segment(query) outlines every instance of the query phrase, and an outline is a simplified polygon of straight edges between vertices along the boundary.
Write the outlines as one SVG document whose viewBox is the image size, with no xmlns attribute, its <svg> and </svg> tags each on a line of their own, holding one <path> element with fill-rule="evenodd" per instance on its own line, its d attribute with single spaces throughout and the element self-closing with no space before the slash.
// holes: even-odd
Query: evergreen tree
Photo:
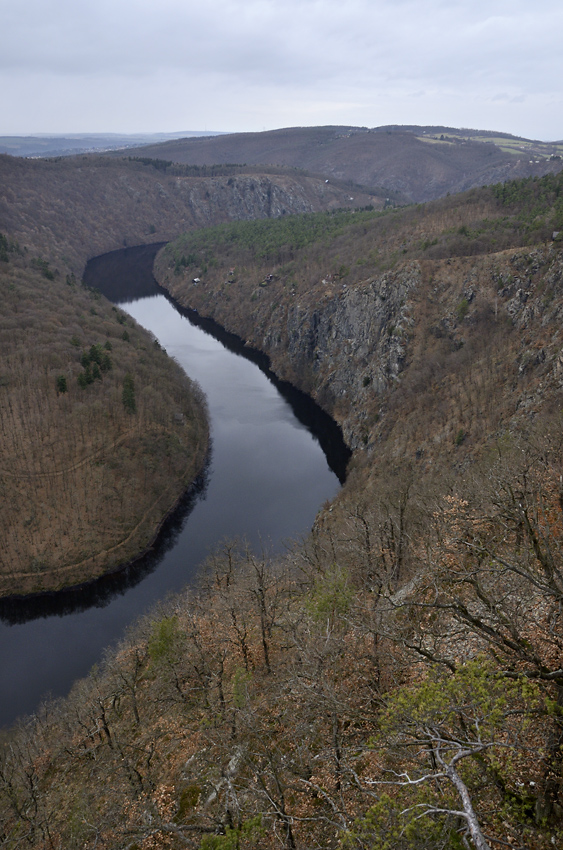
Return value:
<svg viewBox="0 0 563 850">
<path fill-rule="evenodd" d="M 129 413 L 136 413 L 136 408 L 134 379 L 130 373 L 125 375 L 123 387 L 122 399 L 125 410 Z"/>
</svg>

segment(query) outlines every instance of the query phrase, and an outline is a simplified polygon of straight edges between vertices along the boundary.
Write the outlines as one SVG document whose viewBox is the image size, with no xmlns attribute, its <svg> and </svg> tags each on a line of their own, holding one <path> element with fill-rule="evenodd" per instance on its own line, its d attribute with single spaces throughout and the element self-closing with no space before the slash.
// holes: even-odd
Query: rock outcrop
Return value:
<svg viewBox="0 0 563 850">
<path fill-rule="evenodd" d="M 167 263 L 165 250 L 157 257 L 156 276 L 180 303 L 210 317 L 268 355 L 275 373 L 311 395 L 341 426 L 350 448 L 380 449 L 382 441 L 392 439 L 394 456 L 428 457 L 436 448 L 459 446 L 470 433 L 479 444 L 522 409 L 522 399 L 532 394 L 540 403 L 558 389 L 555 372 L 560 354 L 559 332 L 563 278 L 563 254 L 555 244 L 529 251 L 520 249 L 473 257 L 399 263 L 391 270 L 349 286 L 334 278 L 319 281 L 304 292 L 300 284 L 293 291 L 276 280 L 256 285 L 256 270 L 233 282 L 203 282 L 193 286 L 189 273 L 177 274 Z"/>
<path fill-rule="evenodd" d="M 296 174 L 263 175 L 243 173 L 228 177 L 184 177 L 163 173 L 153 166 L 134 161 L 83 157 L 48 160 L 24 160 L 0 154 L 0 218 L 3 232 L 40 254 L 51 263 L 66 264 L 65 272 L 81 275 L 86 261 L 91 257 L 127 246 L 169 240 L 187 230 L 235 220 L 268 218 L 297 213 L 366 205 L 372 202 L 370 194 L 360 194 L 351 202 L 348 191 L 314 178 Z"/>
</svg>

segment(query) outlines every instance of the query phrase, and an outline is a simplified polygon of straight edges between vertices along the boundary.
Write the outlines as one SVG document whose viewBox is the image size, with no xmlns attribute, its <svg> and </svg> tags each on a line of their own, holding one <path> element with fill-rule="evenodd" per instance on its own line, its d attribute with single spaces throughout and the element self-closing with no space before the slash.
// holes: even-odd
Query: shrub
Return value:
<svg viewBox="0 0 563 850">
<path fill-rule="evenodd" d="M 454 440 L 454 444 L 459 447 L 464 441 L 466 437 L 466 433 L 464 429 L 460 428 L 458 431 Z"/>
<path fill-rule="evenodd" d="M 66 393 L 68 388 L 67 385 L 67 380 L 65 375 L 59 375 L 56 379 L 56 386 L 57 394 L 62 394 Z"/>
<path fill-rule="evenodd" d="M 463 298 L 459 304 L 456 311 L 457 318 L 460 323 L 464 319 L 468 312 L 469 308 L 469 303 L 467 298 Z"/>
</svg>

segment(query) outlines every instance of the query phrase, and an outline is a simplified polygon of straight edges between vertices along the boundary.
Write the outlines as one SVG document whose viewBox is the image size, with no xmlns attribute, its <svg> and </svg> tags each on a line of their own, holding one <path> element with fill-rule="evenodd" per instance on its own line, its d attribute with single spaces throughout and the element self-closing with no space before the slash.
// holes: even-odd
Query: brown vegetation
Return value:
<svg viewBox="0 0 563 850">
<path fill-rule="evenodd" d="M 205 850 L 288 848 L 398 848 L 402 850 L 471 847 L 487 850 L 499 843 L 536 850 L 557 846 L 561 838 L 561 573 L 559 561 L 562 521 L 557 474 L 563 461 L 560 442 L 539 431 L 528 442 L 498 445 L 497 462 L 473 473 L 471 485 L 443 498 L 403 474 L 385 494 L 351 511 L 340 504 L 338 525 L 318 527 L 307 545 L 276 565 L 229 545 L 211 559 L 199 589 L 187 592 L 137 626 L 126 642 L 64 701 L 46 706 L 36 719 L 23 723 L 5 744 L 0 777 L 2 837 L 6 847 L 198 848 Z"/>
<path fill-rule="evenodd" d="M 192 176 L 163 170 L 150 160 L 101 158 L 95 155 L 49 160 L 24 160 L 0 154 L 0 230 L 23 245 L 28 244 L 46 260 L 80 276 L 87 258 L 126 246 L 165 241 L 189 229 L 237 219 L 252 219 L 370 203 L 371 196 L 364 192 L 353 204 L 349 200 L 349 191 L 325 183 L 321 180 L 287 171 L 273 176 L 236 171 L 234 176 Z"/>
<path fill-rule="evenodd" d="M 180 301 L 214 317 L 271 356 L 274 370 L 316 395 L 341 424 L 356 449 L 346 486 L 337 500 L 320 512 L 309 539 L 277 564 L 229 546 L 212 558 L 199 588 L 185 593 L 138 625 L 121 647 L 64 699 L 5 736 L 0 767 L 0 837 L 7 848 L 198 848 L 202 850 L 313 850 L 451 850 L 500 846 L 545 850 L 563 841 L 562 533 L 561 342 L 563 259 L 559 244 L 547 239 L 561 211 L 558 184 L 549 188 L 525 184 L 516 203 L 498 189 L 384 216 L 358 212 L 345 227 L 317 240 L 288 241 L 286 224 L 262 257 L 245 227 L 225 252 L 216 250 L 226 233 L 188 236 L 160 256 L 159 274 Z M 103 308 L 117 347 L 111 308 Z"/>
<path fill-rule="evenodd" d="M 342 205 L 348 193 L 307 176 L 280 174 L 271 177 L 245 173 L 192 176 L 143 160 L 112 160 L 95 157 L 33 161 L 0 156 L 0 278 L 1 282 L 0 371 L 2 450 L 0 465 L 2 504 L 0 530 L 3 540 L 0 575 L 0 596 L 50 590 L 81 583 L 136 556 L 151 542 L 163 518 L 201 468 L 206 450 L 204 415 L 198 391 L 143 330 L 79 283 L 87 257 L 127 245 L 164 240 L 189 227 L 239 218 L 257 218 Z M 127 375 L 133 381 L 135 410 L 127 410 L 122 399 Z M 99 349 L 95 360 L 85 363 L 93 347 Z"/>
<path fill-rule="evenodd" d="M 358 449 L 355 464 L 367 464 L 372 476 L 384 457 L 416 459 L 421 468 L 439 457 L 452 463 L 479 448 L 518 412 L 533 415 L 540 405 L 554 405 L 559 391 L 559 335 L 562 254 L 551 235 L 561 214 L 547 201 L 542 214 L 532 204 L 507 206 L 489 189 L 402 210 L 351 214 L 345 226 L 300 248 L 280 228 L 280 243 L 261 257 L 238 224 L 219 246 L 220 236 L 187 234 L 163 250 L 155 263 L 158 278 L 182 304 L 212 317 L 270 356 L 276 373 L 313 395 L 342 425 L 349 444 Z M 561 177 L 551 197 L 560 205 Z M 540 237 L 545 244 L 531 249 L 525 246 Z M 521 193 L 537 185 L 523 183 Z"/>
<path fill-rule="evenodd" d="M 0 561 L 0 593 L 4 595 L 51 590 L 80 583 L 128 561 L 149 546 L 161 521 L 202 468 L 207 448 L 205 404 L 200 392 L 151 337 L 122 312 L 69 277 L 66 282 L 53 276 L 46 264 L 41 271 L 13 252 L 2 270 L 0 341 L 1 362 L 0 373 L 2 456 L 0 466 L 2 555 Z"/>
</svg>

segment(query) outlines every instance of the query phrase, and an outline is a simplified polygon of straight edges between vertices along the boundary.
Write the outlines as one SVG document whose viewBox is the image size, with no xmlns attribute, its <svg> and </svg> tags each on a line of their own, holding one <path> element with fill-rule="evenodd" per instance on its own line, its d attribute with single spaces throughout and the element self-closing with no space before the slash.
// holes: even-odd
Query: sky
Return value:
<svg viewBox="0 0 563 850">
<path fill-rule="evenodd" d="M 563 3 L 559 0 L 327 0 L 0 0 L 0 136 L 40 133 L 223 131 L 259 131 L 284 127 L 334 124 L 373 127 L 388 124 L 420 124 L 495 130 L 547 141 L 563 140 Z"/>
</svg>

